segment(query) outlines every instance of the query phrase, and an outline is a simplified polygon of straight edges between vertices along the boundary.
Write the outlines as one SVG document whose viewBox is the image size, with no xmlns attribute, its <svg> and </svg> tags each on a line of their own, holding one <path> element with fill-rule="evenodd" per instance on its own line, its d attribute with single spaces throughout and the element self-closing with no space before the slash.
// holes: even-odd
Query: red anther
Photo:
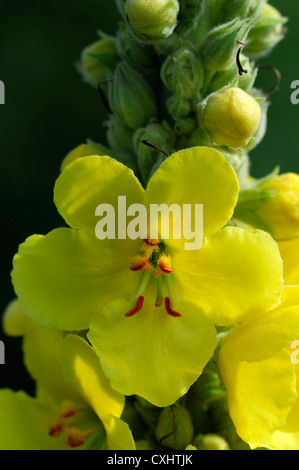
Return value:
<svg viewBox="0 0 299 470">
<path fill-rule="evenodd" d="M 76 411 L 74 410 L 69 412 L 68 412 L 62 415 L 63 418 L 68 418 L 73 417 L 76 413 Z"/>
<path fill-rule="evenodd" d="M 147 264 L 147 260 L 146 259 L 139 265 L 135 266 L 131 266 L 130 269 L 130 270 L 135 272 L 136 271 L 142 270 L 145 266 Z"/>
<path fill-rule="evenodd" d="M 163 265 L 163 263 L 158 263 L 160 269 L 165 273 L 170 274 L 174 272 L 175 271 L 171 268 L 168 268 Z"/>
<path fill-rule="evenodd" d="M 60 432 L 62 431 L 63 427 L 62 425 L 57 425 L 57 426 L 50 428 L 48 435 L 52 437 L 59 436 Z"/>
<path fill-rule="evenodd" d="M 144 298 L 143 296 L 139 296 L 136 303 L 135 307 L 132 310 L 125 314 L 126 317 L 130 317 L 138 313 L 142 308 L 144 300 Z"/>
<path fill-rule="evenodd" d="M 84 445 L 84 441 L 83 440 L 79 441 L 74 441 L 70 436 L 67 441 L 67 445 L 73 448 L 76 448 L 81 446 Z"/>
<path fill-rule="evenodd" d="M 174 311 L 171 307 L 171 303 L 169 297 L 165 297 L 165 306 L 167 313 L 173 317 L 181 317 L 182 315 L 178 312 Z"/>
<path fill-rule="evenodd" d="M 159 240 L 143 239 L 143 240 L 147 245 L 152 246 L 158 246 L 159 244 Z"/>
</svg>

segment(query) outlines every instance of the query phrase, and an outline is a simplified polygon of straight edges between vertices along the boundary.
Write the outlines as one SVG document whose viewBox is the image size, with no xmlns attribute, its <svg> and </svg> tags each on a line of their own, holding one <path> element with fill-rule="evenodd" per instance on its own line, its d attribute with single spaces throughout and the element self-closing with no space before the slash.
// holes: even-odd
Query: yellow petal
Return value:
<svg viewBox="0 0 299 470">
<path fill-rule="evenodd" d="M 299 399 L 297 398 L 289 414 L 285 424 L 279 430 L 275 431 L 267 441 L 258 443 L 260 447 L 265 447 L 270 449 L 279 450 L 299 450 Z M 297 396 L 299 396 L 299 368 L 297 365 L 295 368 L 297 388 Z"/>
<path fill-rule="evenodd" d="M 91 316 L 100 309 L 103 304 L 113 298 L 115 294 L 126 296 L 134 292 L 139 282 L 139 277 L 129 269 L 130 265 L 130 257 L 135 256 L 139 241 L 123 240 L 99 240 L 89 231 L 60 228 L 54 230 L 45 236 L 35 235 L 28 238 L 19 248 L 19 252 L 14 258 L 14 268 L 12 274 L 12 280 L 22 310 L 34 320 L 47 326 L 69 330 L 79 330 L 88 328 Z"/>
<path fill-rule="evenodd" d="M 127 206 L 136 203 L 140 203 L 145 204 L 144 191 L 139 181 L 135 176 L 132 170 L 108 156 L 89 156 L 78 159 L 66 166 L 57 180 L 54 189 L 54 201 L 59 212 L 64 219 L 71 227 L 89 229 L 94 232 L 97 220 L 95 216 L 96 207 L 101 204 L 111 204 L 114 208 L 118 208 L 118 196 L 126 196 Z"/>
<path fill-rule="evenodd" d="M 135 443 L 131 432 L 128 425 L 120 419 L 116 417 L 111 415 L 106 416 L 102 417 L 102 422 L 105 428 L 107 437 L 108 450 L 135 450 Z"/>
<path fill-rule="evenodd" d="M 299 286 L 284 287 L 281 304 L 277 308 L 262 315 L 255 320 L 246 323 L 232 330 L 223 340 L 222 347 L 225 352 L 232 360 L 247 361 L 258 361 L 269 358 L 279 353 L 280 350 L 286 347 L 295 339 L 299 336 Z"/>
<path fill-rule="evenodd" d="M 239 323 L 255 315 L 274 307 L 279 303 L 283 284 L 282 273 L 282 264 L 277 245 L 269 235 L 259 230 L 254 231 L 233 227 L 225 227 L 206 239 L 202 248 L 196 252 L 181 252 L 173 256 L 174 279 L 178 295 L 188 298 L 202 307 L 208 316 L 218 325 L 231 325 Z"/>
<path fill-rule="evenodd" d="M 57 409 L 51 409 L 46 407 L 37 400 L 31 397 L 22 391 L 17 392 L 7 389 L 0 390 L 0 450 L 61 450 L 65 449 L 65 445 L 49 436 L 49 423 L 53 421 L 56 417 Z"/>
<path fill-rule="evenodd" d="M 119 418 L 124 408 L 124 397 L 119 393 L 112 389 L 107 378 L 104 374 L 97 356 L 85 340 L 77 336 L 71 334 L 66 336 L 62 343 L 60 354 L 62 367 L 66 378 L 88 404 L 90 405 L 100 418 L 108 414 L 112 414 Z"/>
<path fill-rule="evenodd" d="M 163 305 L 159 307 L 154 307 L 155 297 L 149 296 L 149 300 L 145 299 L 145 303 L 139 313 L 131 317 L 125 317 L 126 313 L 131 310 L 132 305 L 124 301 L 117 301 L 106 305 L 102 312 L 94 317 L 91 323 L 88 337 L 99 357 L 104 371 L 111 383 L 112 387 L 125 395 L 139 395 L 155 405 L 160 407 L 169 406 L 188 391 L 189 387 L 193 384 L 212 355 L 216 346 L 216 334 L 214 326 L 197 307 L 190 303 L 181 301 L 178 306 L 181 317 L 177 318 L 168 315 Z"/>
<path fill-rule="evenodd" d="M 279 241 L 278 244 L 283 261 L 284 271 L 284 277 L 286 285 L 299 285 L 299 238 L 292 239 L 283 241 Z"/>
<path fill-rule="evenodd" d="M 195 147 L 186 150 L 182 150 L 172 155 L 166 160 L 162 164 L 149 182 L 146 190 L 146 194 L 151 204 L 160 204 L 164 203 L 170 206 L 173 204 L 178 204 L 182 207 L 183 204 L 203 204 L 203 232 L 205 236 L 214 232 L 225 225 L 232 216 L 238 195 L 239 187 L 238 181 L 235 173 L 233 169 L 222 154 L 214 149 L 203 147 Z"/>
<path fill-rule="evenodd" d="M 296 389 L 296 381 L 293 364 L 291 363 L 290 354 L 284 350 L 273 358 L 259 362 L 245 362 L 233 361 L 221 350 L 219 356 L 219 367 L 227 393 L 230 415 L 236 427 L 236 431 L 243 440 L 254 447 L 259 443 L 267 440 L 272 433 L 284 425 L 297 396 Z"/>
</svg>

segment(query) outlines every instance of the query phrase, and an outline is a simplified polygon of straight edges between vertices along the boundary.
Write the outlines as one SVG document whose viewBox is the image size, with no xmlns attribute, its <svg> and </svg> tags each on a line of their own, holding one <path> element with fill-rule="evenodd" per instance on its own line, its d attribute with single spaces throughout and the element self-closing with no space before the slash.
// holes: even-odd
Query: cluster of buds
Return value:
<svg viewBox="0 0 299 470">
<path fill-rule="evenodd" d="M 79 67 L 84 81 L 99 88 L 102 99 L 109 112 L 109 117 L 107 121 L 107 141 L 111 151 L 125 155 L 130 155 L 131 167 L 145 185 L 164 159 L 158 148 L 169 154 L 182 148 L 207 145 L 222 151 L 238 172 L 249 151 L 262 140 L 266 129 L 268 102 L 261 90 L 254 87 L 258 71 L 255 62 L 256 58 L 267 55 L 283 36 L 285 20 L 276 9 L 263 0 L 232 1 L 182 0 L 118 0 L 117 4 L 122 20 L 114 37 L 105 36 L 83 50 Z M 144 149 L 143 141 L 150 141 L 154 146 Z"/>
</svg>

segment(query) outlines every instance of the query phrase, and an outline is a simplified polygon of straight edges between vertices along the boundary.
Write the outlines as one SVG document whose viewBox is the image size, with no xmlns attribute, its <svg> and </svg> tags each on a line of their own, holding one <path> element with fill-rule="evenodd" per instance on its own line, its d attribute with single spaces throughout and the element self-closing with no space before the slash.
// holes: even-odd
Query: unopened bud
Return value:
<svg viewBox="0 0 299 470">
<path fill-rule="evenodd" d="M 270 53 L 273 48 L 284 38 L 284 25 L 287 21 L 287 18 L 281 16 L 280 12 L 275 8 L 268 4 L 264 4 L 261 15 L 253 29 L 249 32 L 246 48 L 246 55 L 256 60 Z"/>
<path fill-rule="evenodd" d="M 126 0 L 125 9 L 129 24 L 134 32 L 140 37 L 140 35 L 146 40 L 161 39 L 169 37 L 174 30 L 177 24 L 177 19 L 179 11 L 179 4 L 177 0 Z"/>
<path fill-rule="evenodd" d="M 148 76 L 149 69 L 153 69 L 154 52 L 152 47 L 146 44 L 142 44 L 136 40 L 133 36 L 131 31 L 125 25 L 121 24 L 118 33 L 116 37 L 116 43 L 117 51 L 121 59 L 132 67 L 142 72 L 146 71 Z"/>
<path fill-rule="evenodd" d="M 281 240 L 298 237 L 299 235 L 299 175 L 294 173 L 287 173 L 268 178 L 261 182 L 257 181 L 253 186 L 251 192 L 244 190 L 244 195 L 241 194 L 240 206 L 237 210 L 237 217 L 253 226 L 264 226 L 272 235 L 277 240 Z M 261 193 L 269 194 L 269 197 L 259 201 L 256 196 L 257 190 Z M 246 205 L 243 203 L 245 195 L 248 201 Z M 251 208 L 249 198 L 250 194 L 252 198 Z M 254 205 L 254 198 L 256 201 Z"/>
<path fill-rule="evenodd" d="M 108 123 L 108 128 L 106 136 L 108 143 L 112 149 L 119 152 L 123 152 L 134 153 L 133 139 L 133 135 L 134 131 L 127 126 L 122 120 L 114 116 L 110 116 Z"/>
<path fill-rule="evenodd" d="M 220 71 L 215 73 L 209 85 L 208 93 L 212 93 L 225 87 L 231 86 L 232 84 L 236 82 L 239 88 L 243 89 L 245 91 L 249 91 L 253 87 L 257 74 L 257 70 L 255 67 L 253 62 L 247 57 L 241 53 L 239 57 L 239 60 L 243 70 L 247 72 L 240 73 L 237 64 L 235 63 L 228 69 L 224 71 Z"/>
<path fill-rule="evenodd" d="M 69 164 L 79 158 L 95 155 L 103 156 L 104 155 L 109 155 L 110 150 L 106 147 L 91 141 L 87 141 L 89 142 L 82 144 L 78 146 L 68 153 L 66 157 L 64 158 L 62 162 L 61 169 L 62 170 Z"/>
<path fill-rule="evenodd" d="M 196 26 L 205 6 L 205 0 L 180 0 L 180 8 L 178 25 L 177 30 L 179 34 L 184 34 L 190 30 L 191 30 Z"/>
<path fill-rule="evenodd" d="M 176 404 L 174 405 L 163 409 L 160 415 L 155 434 L 158 441 L 161 446 L 177 450 L 185 449 L 190 443 L 193 437 L 193 425 L 188 411 L 180 405 Z"/>
<path fill-rule="evenodd" d="M 193 445 L 198 449 L 196 450 L 219 450 L 221 451 L 226 450 L 230 450 L 230 448 L 228 444 L 225 439 L 220 436 L 216 434 L 207 434 L 203 435 L 199 435 L 195 437 L 193 441 Z"/>
<path fill-rule="evenodd" d="M 154 172 L 166 157 L 159 149 L 160 149 L 168 155 L 172 154 L 174 150 L 175 140 L 175 136 L 173 132 L 167 124 L 152 123 L 144 128 L 138 129 L 135 133 L 133 138 L 135 151 L 137 158 L 140 171 L 143 178 L 146 183 Z M 156 148 L 143 144 L 143 141 L 147 141 L 153 144 Z"/>
<path fill-rule="evenodd" d="M 169 113 L 174 119 L 181 118 L 185 117 L 189 115 L 191 111 L 191 105 L 190 101 L 183 97 L 183 90 L 181 85 L 178 85 L 176 92 L 170 97 L 167 99 L 166 103 L 167 109 Z"/>
<path fill-rule="evenodd" d="M 257 130 L 261 119 L 261 108 L 257 101 L 250 95 L 239 88 L 235 87 L 233 88 L 226 88 L 209 96 L 203 111 L 203 124 L 210 136 L 211 141 L 221 146 L 234 147 L 242 147 L 248 144 L 248 143 Z M 199 122 L 202 116 L 199 114 Z M 202 110 L 199 108 L 200 114 Z"/>
<path fill-rule="evenodd" d="M 252 25 L 251 21 L 247 19 L 243 20 L 236 18 L 229 22 L 216 27 L 211 30 L 201 47 L 202 51 L 203 65 L 204 63 L 205 68 L 215 71 L 223 71 L 229 69 L 235 62 L 238 48 L 237 41 L 245 43 L 247 35 Z"/>
<path fill-rule="evenodd" d="M 203 70 L 199 58 L 191 50 L 182 48 L 174 53 L 173 55 L 169 56 L 163 64 L 161 70 L 161 78 L 167 89 L 174 93 L 177 89 L 180 85 L 182 92 L 182 98 L 190 99 L 198 93 L 203 81 Z"/>
<path fill-rule="evenodd" d="M 222 0 L 221 13 L 221 17 L 222 21 L 228 21 L 233 18 L 237 17 L 244 18 L 248 17 L 253 18 L 257 16 L 266 0 Z"/>
<path fill-rule="evenodd" d="M 153 91 L 142 75 L 137 72 L 125 63 L 123 62 L 117 65 L 114 79 L 109 82 L 109 103 L 114 114 L 126 124 L 129 128 L 134 129 L 138 128 L 144 125 L 153 117 L 157 115 L 157 108 L 155 96 Z"/>
<path fill-rule="evenodd" d="M 78 65 L 78 69 L 81 74 L 84 81 L 94 87 L 97 87 L 98 83 L 106 79 L 107 77 L 107 73 L 113 73 L 119 59 L 114 39 L 106 37 L 99 40 L 88 46 L 82 51 L 80 63 Z"/>
</svg>

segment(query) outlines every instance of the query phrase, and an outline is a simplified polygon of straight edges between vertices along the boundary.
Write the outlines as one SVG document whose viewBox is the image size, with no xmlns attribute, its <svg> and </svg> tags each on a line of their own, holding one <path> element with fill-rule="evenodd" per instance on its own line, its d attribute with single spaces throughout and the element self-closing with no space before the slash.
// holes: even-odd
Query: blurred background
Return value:
<svg viewBox="0 0 299 470">
<path fill-rule="evenodd" d="M 53 185 L 59 173 L 61 161 L 70 150 L 89 138 L 105 144 L 104 123 L 106 112 L 96 91 L 82 82 L 75 65 L 83 48 L 97 39 L 97 30 L 113 34 L 120 17 L 112 0 L 31 0 L 1 0 L 0 55 L 0 80 L 4 81 L 6 104 L 0 106 L 0 178 L 1 218 L 0 244 L 1 248 L 0 279 L 0 315 L 14 295 L 10 279 L 12 259 L 20 243 L 33 233 L 45 234 L 63 223 L 53 204 Z M 270 64 L 280 70 L 282 79 L 279 89 L 270 96 L 271 105 L 268 116 L 268 130 L 263 142 L 251 152 L 253 176 L 263 176 L 279 164 L 282 172 L 299 172 L 299 106 L 291 104 L 291 82 L 299 79 L 298 51 L 299 47 L 299 11 L 297 3 L 292 0 L 272 0 L 271 4 L 289 19 L 286 38 L 275 49 L 270 56 L 259 62 Z M 9 387 L 15 390 L 23 389 L 31 393 L 33 389 L 33 384 L 22 364 L 21 338 L 6 338 L 0 326 L 0 338 L 5 344 L 5 365 L 0 365 L 0 388 Z M 257 85 L 266 90 L 270 89 L 275 81 L 275 77 L 268 69 L 259 72 Z"/>
</svg>

